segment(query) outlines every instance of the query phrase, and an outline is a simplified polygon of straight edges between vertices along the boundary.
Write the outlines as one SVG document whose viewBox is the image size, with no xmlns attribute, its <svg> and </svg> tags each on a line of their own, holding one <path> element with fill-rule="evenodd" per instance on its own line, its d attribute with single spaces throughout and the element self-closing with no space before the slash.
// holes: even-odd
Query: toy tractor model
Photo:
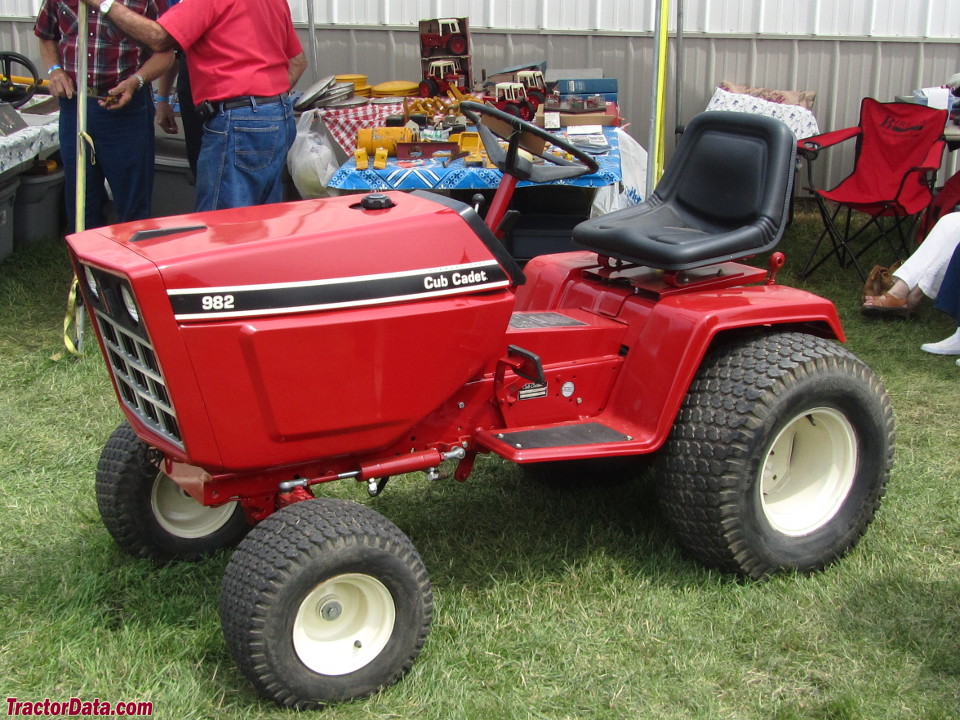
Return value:
<svg viewBox="0 0 960 720">
<path fill-rule="evenodd" d="M 497 109 L 527 121 L 533 120 L 536 109 L 527 98 L 526 90 L 522 84 L 515 82 L 499 82 L 494 87 L 494 95 L 486 102 Z"/>
<path fill-rule="evenodd" d="M 461 104 L 504 177 L 486 209 L 424 191 L 345 196 L 144 220 L 87 230 L 68 237 L 72 262 L 125 419 L 105 444 L 96 474 L 97 501 L 104 524 L 120 546 L 134 555 L 167 559 L 201 555 L 236 543 L 221 588 L 220 613 L 227 646 L 244 674 L 264 695 L 284 705 L 308 708 L 367 695 L 396 681 L 410 668 L 428 635 L 434 605 L 428 572 L 407 535 L 369 505 L 313 495 L 313 485 L 354 478 L 376 497 L 390 478 L 421 471 L 436 479 L 443 462 L 464 482 L 480 454 L 495 454 L 549 477 L 605 458 L 655 457 L 660 508 L 687 552 L 707 565 L 751 578 L 821 569 L 852 548 L 872 520 L 888 481 L 894 450 L 893 411 L 877 375 L 842 347 L 843 331 L 831 301 L 775 283 L 784 256 L 774 252 L 767 270 L 736 261 L 774 248 L 787 224 L 796 142 L 781 121 L 741 113 L 705 112 L 690 122 L 660 183 L 646 203 L 584 222 L 573 230 L 578 251 L 535 257 L 522 270 L 501 244 L 517 182 L 555 183 L 598 170 L 596 160 L 569 141 L 481 103 Z"/>
<path fill-rule="evenodd" d="M 452 55 L 466 55 L 468 48 L 468 42 L 466 36 L 460 27 L 459 21 L 454 18 L 427 21 L 421 30 L 420 39 L 423 54 L 427 55 L 432 54 L 436 51 L 446 52 Z"/>
<path fill-rule="evenodd" d="M 448 92 L 454 89 L 462 93 L 467 92 L 465 75 L 461 72 L 457 62 L 450 60 L 437 60 L 430 62 L 426 73 L 419 85 L 419 96 L 423 98 L 441 96 L 446 96 Z"/>
<path fill-rule="evenodd" d="M 535 110 L 541 105 L 545 103 L 547 92 L 544 77 L 542 72 L 538 70 L 519 71 L 516 75 L 516 81 L 520 83 L 525 89 L 527 99 L 533 106 Z"/>
</svg>

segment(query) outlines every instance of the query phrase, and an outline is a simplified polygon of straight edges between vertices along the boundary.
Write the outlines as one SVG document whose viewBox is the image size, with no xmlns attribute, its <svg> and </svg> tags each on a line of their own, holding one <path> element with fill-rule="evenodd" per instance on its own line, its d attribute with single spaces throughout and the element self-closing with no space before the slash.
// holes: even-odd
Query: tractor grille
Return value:
<svg viewBox="0 0 960 720">
<path fill-rule="evenodd" d="M 103 313 L 97 312 L 107 353 L 108 364 L 116 381 L 124 404 L 139 417 L 147 426 L 182 448 L 182 442 L 176 417 L 168 396 L 165 383 L 157 363 L 153 347 L 146 338 L 139 337 L 125 328 Z"/>
<path fill-rule="evenodd" d="M 85 295 L 91 316 L 99 327 L 105 350 L 107 364 L 115 380 L 122 403 L 152 430 L 181 449 L 183 444 L 179 426 L 153 346 L 140 319 L 133 320 L 124 305 L 121 293 L 125 291 L 133 295 L 124 279 L 93 269 L 99 297 L 91 295 L 88 289 Z"/>
</svg>

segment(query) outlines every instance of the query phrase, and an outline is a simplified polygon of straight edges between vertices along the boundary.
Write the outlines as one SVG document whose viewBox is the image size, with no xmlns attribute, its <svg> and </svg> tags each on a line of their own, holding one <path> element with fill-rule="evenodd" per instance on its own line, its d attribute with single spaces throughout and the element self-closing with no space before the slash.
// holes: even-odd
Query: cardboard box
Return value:
<svg viewBox="0 0 960 720">
<path fill-rule="evenodd" d="M 586 125 L 619 126 L 621 122 L 618 105 L 612 102 L 607 102 L 605 112 L 573 113 L 556 113 L 559 117 L 559 127 Z M 542 105 L 538 107 L 534 122 L 541 127 L 546 127 L 545 120 L 544 108 Z"/>
<path fill-rule="evenodd" d="M 616 78 L 581 78 L 579 79 L 561 79 L 557 81 L 556 90 L 562 94 L 587 94 L 618 93 L 618 83 Z"/>
</svg>

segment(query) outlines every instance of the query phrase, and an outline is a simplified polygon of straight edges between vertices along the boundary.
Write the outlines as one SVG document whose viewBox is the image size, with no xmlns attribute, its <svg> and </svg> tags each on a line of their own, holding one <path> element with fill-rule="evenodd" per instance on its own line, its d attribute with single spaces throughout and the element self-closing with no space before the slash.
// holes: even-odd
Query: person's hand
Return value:
<svg viewBox="0 0 960 720">
<path fill-rule="evenodd" d="M 156 123 L 166 134 L 178 134 L 178 128 L 170 102 L 158 102 L 156 108 Z"/>
<path fill-rule="evenodd" d="M 72 98 L 74 93 L 74 87 L 73 82 L 69 75 L 62 69 L 57 69 L 48 77 L 48 88 L 52 96 L 59 97 Z"/>
<path fill-rule="evenodd" d="M 112 110 L 119 109 L 129 104 L 132 99 L 135 92 L 140 88 L 140 84 L 135 75 L 122 81 L 115 87 L 109 90 L 107 94 L 107 99 L 99 101 L 100 106 Z"/>
</svg>

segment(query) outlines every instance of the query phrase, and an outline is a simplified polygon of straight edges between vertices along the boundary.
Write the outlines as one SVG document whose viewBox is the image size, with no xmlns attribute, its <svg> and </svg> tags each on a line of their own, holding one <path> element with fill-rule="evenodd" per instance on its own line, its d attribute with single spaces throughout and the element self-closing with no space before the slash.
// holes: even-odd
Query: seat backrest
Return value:
<svg viewBox="0 0 960 720">
<path fill-rule="evenodd" d="M 947 112 L 918 104 L 901 102 L 883 103 L 871 98 L 864 98 L 861 103 L 860 122 L 861 134 L 858 139 L 857 153 L 853 173 L 844 183 L 853 181 L 866 201 L 895 200 L 912 213 L 923 207 L 929 199 L 929 191 L 923 184 L 923 176 L 917 173 L 904 184 L 904 179 L 912 169 L 922 165 L 932 147 L 942 136 L 947 116 Z"/>
<path fill-rule="evenodd" d="M 753 223 L 762 216 L 777 224 L 783 219 L 793 179 L 794 141 L 792 133 L 782 122 L 765 117 L 733 112 L 712 111 L 699 114 L 691 121 L 681 138 L 674 156 L 653 194 L 660 201 L 673 204 L 682 218 L 692 227 L 711 232 L 724 232 Z"/>
<path fill-rule="evenodd" d="M 580 223 L 573 231 L 574 244 L 613 258 L 670 271 L 682 271 L 765 252 L 777 244 L 787 224 L 795 170 L 796 141 L 790 129 L 779 120 L 765 116 L 723 111 L 701 113 L 689 123 L 665 172 L 651 196 L 642 203 Z"/>
</svg>

